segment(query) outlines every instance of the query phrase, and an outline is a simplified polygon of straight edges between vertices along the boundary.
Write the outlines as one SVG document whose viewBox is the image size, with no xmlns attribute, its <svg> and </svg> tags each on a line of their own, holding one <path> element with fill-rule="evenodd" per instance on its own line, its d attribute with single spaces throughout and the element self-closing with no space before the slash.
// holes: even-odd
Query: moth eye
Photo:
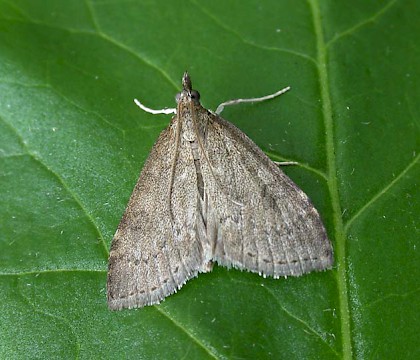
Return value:
<svg viewBox="0 0 420 360">
<path fill-rule="evenodd" d="M 200 99 L 200 95 L 198 91 L 194 90 L 192 90 L 190 94 L 191 99 L 196 100 L 194 101 L 199 101 Z"/>
<path fill-rule="evenodd" d="M 180 99 L 181 95 L 180 91 L 179 93 L 176 94 L 175 97 L 176 102 L 178 103 Z"/>
</svg>

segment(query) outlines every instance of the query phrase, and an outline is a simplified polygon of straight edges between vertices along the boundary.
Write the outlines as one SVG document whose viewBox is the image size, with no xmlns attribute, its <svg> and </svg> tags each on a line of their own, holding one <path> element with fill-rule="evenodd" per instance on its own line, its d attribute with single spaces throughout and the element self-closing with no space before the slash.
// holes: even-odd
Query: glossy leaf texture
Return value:
<svg viewBox="0 0 420 360">
<path fill-rule="evenodd" d="M 34 358 L 217 359 L 349 359 L 420 358 L 417 335 L 419 331 L 419 180 L 420 54 L 418 37 L 420 10 L 417 0 L 361 1 L 249 1 L 120 1 L 0 0 L 0 335 L 0 358 L 22 359 Z M 170 116 L 145 114 L 132 103 L 135 97 L 151 108 L 173 107 L 183 71 L 188 70 L 205 106 L 212 109 L 226 99 L 264 96 L 290 84 L 292 90 L 280 98 L 257 104 L 245 104 L 226 109 L 222 116 L 237 125 L 274 160 L 298 161 L 300 165 L 285 167 L 285 172 L 309 195 L 322 216 L 335 250 L 334 270 L 278 280 L 220 267 L 189 282 L 183 289 L 159 305 L 136 310 L 113 312 L 107 310 L 105 288 L 109 245 L 142 166 L 160 131 L 169 123 Z"/>
</svg>

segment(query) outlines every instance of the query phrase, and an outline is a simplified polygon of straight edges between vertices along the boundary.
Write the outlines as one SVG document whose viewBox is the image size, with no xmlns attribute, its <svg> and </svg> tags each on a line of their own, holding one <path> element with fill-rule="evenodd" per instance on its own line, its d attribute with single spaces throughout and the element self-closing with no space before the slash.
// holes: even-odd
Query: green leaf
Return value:
<svg viewBox="0 0 420 360">
<path fill-rule="evenodd" d="M 419 292 L 419 178 L 420 54 L 418 41 L 420 9 L 417 1 L 275 1 L 61 1 L 57 0 L 13 1 L 0 0 L 0 291 L 0 357 L 10 359 L 61 358 L 192 359 L 263 358 L 312 359 L 419 358 L 418 336 L 420 307 Z M 275 160 L 297 160 L 301 165 L 284 169 L 311 198 L 323 217 L 335 250 L 335 268 L 330 271 L 277 280 L 217 266 L 212 273 L 200 275 L 158 306 L 111 313 L 106 306 L 105 286 L 109 245 L 145 159 L 160 131 L 169 123 L 169 116 L 145 114 L 132 103 L 136 97 L 152 108 L 173 107 L 183 71 L 188 69 L 206 107 L 214 109 L 220 102 L 234 98 L 263 96 L 290 84 L 292 91 L 270 102 L 230 107 L 222 114 L 245 132 Z"/>
</svg>

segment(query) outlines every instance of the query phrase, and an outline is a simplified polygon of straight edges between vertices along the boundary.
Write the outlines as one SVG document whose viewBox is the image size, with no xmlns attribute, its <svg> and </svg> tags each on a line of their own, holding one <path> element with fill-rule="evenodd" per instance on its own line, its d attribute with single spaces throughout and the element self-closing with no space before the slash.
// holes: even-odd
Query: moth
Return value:
<svg viewBox="0 0 420 360">
<path fill-rule="evenodd" d="M 200 106 L 200 94 L 193 89 L 189 75 L 185 73 L 182 79 L 183 90 L 176 95 L 177 109 L 151 110 L 138 103 L 141 107 L 150 112 L 175 113 L 168 127 L 161 133 L 145 163 L 111 244 L 107 285 L 108 306 L 112 310 L 117 310 L 156 304 L 182 287 L 188 280 L 202 272 L 210 272 L 214 263 L 277 278 L 284 276 L 297 276 L 316 270 L 324 270 L 330 268 L 333 262 L 333 250 L 320 217 L 306 194 L 271 161 L 259 147 L 236 127 L 215 113 Z M 228 102 L 221 105 L 228 105 L 235 102 Z"/>
</svg>

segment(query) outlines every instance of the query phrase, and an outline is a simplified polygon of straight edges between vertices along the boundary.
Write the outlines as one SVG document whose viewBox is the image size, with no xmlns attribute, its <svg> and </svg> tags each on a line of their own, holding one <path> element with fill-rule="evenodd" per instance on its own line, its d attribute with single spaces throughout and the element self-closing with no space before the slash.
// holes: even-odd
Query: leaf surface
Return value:
<svg viewBox="0 0 420 360">
<path fill-rule="evenodd" d="M 244 1 L 40 1 L 0 1 L 0 289 L 3 300 L 0 305 L 0 358 L 132 358 L 199 359 L 258 358 L 317 359 L 420 358 L 417 336 L 419 328 L 419 185 L 420 52 L 418 42 L 420 9 L 416 1 Z M 109 245 L 142 166 L 157 136 L 170 120 L 168 116 L 145 114 L 132 103 L 135 97 L 151 108 L 173 107 L 183 71 L 189 69 L 195 89 L 199 89 L 204 106 L 213 109 L 226 99 L 264 96 L 290 84 L 292 91 L 275 100 L 226 108 L 222 116 L 239 127 L 275 160 L 297 161 L 300 165 L 283 169 L 310 196 L 323 218 L 335 250 L 335 268 L 331 271 L 278 280 L 220 267 L 199 276 L 158 306 L 111 313 L 106 306 L 105 286 Z"/>
</svg>

